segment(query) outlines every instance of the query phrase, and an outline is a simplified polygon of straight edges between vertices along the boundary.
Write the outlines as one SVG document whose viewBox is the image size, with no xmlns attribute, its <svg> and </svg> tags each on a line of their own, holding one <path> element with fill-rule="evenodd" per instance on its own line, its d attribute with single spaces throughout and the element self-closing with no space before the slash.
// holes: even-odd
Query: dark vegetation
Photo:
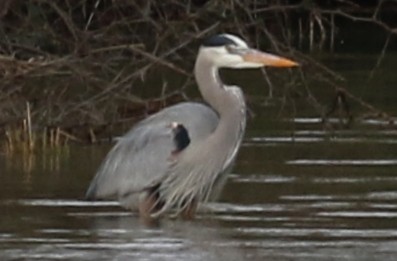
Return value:
<svg viewBox="0 0 397 261">
<path fill-rule="evenodd" d="M 132 124 L 136 120 L 176 102 L 198 97 L 191 71 L 200 39 L 209 35 L 221 32 L 231 32 L 241 35 L 253 45 L 294 59 L 304 65 L 297 70 L 269 75 L 265 69 L 261 71 L 268 93 L 263 99 L 280 101 L 281 109 L 298 97 L 306 101 L 313 109 L 313 115 L 323 116 L 324 121 L 337 112 L 349 121 L 358 116 L 350 112 L 349 103 L 356 103 L 364 108 L 365 115 L 390 119 L 389 115 L 349 92 L 343 77 L 312 58 L 307 54 L 343 51 L 337 40 L 339 34 L 350 34 L 343 30 L 345 25 L 353 23 L 370 25 L 379 37 L 367 39 L 380 55 L 373 69 L 377 68 L 388 50 L 395 48 L 395 37 L 397 33 L 397 1 L 374 1 L 370 4 L 363 5 L 362 1 L 336 1 L 230 0 L 220 1 L 190 0 L 186 1 L 124 0 L 1 0 L 0 5 L 0 139 L 7 151 L 32 150 L 37 147 L 58 146 L 71 141 L 80 143 L 97 142 Z M 323 104 L 312 91 L 312 85 L 327 85 L 331 90 L 328 104 Z M 258 101 L 253 96 L 249 101 Z"/>
</svg>

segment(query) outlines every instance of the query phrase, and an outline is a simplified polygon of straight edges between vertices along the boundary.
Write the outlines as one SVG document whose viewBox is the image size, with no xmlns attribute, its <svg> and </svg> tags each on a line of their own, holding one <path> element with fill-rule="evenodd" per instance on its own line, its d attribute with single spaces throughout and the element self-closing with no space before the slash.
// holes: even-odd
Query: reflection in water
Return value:
<svg viewBox="0 0 397 261">
<path fill-rule="evenodd" d="M 69 157 L 69 150 L 67 147 L 61 148 L 49 149 L 44 152 L 36 153 L 32 153 L 28 151 L 24 151 L 13 153 L 5 153 L 4 166 L 7 171 L 11 171 L 17 167 L 21 169 L 24 173 L 29 174 L 34 170 L 39 168 L 45 171 L 59 172 L 62 160 L 67 160 Z"/>
<path fill-rule="evenodd" d="M 392 122 L 396 122 L 397 118 L 390 118 L 386 120 L 382 119 L 356 119 L 356 122 L 362 125 L 368 125 L 385 126 L 389 126 Z M 287 121 L 290 121 L 296 123 L 305 123 L 303 124 L 312 123 L 310 124 L 317 123 L 322 123 L 324 119 L 320 118 L 293 118 L 291 119 L 287 119 Z M 330 118 L 326 120 L 331 123 L 339 123 L 341 119 L 335 118 Z"/>
<path fill-rule="evenodd" d="M 126 212 L 115 202 L 87 202 L 82 199 L 87 186 L 108 148 L 72 148 L 69 154 L 52 159 L 36 155 L 28 169 L 16 159 L 0 158 L 0 183 L 4 184 L 0 193 L 0 219 L 0 260 L 158 260 L 306 260 L 395 260 L 397 253 L 397 163 L 396 147 L 397 132 L 384 130 L 342 130 L 331 133 L 303 128 L 296 130 L 292 137 L 281 131 L 274 136 L 248 138 L 240 154 L 234 173 L 230 175 L 227 185 L 219 202 L 204 205 L 196 220 L 189 222 L 179 220 L 165 219 L 155 226 L 148 226 L 142 223 L 135 213 Z"/>
<path fill-rule="evenodd" d="M 336 166 L 346 165 L 365 166 L 375 166 L 379 165 L 388 166 L 397 165 L 397 159 L 389 159 L 391 160 L 385 159 L 378 159 L 358 160 L 346 159 L 340 160 L 316 159 L 301 159 L 297 160 L 291 160 L 286 162 L 286 164 L 295 165 L 315 165 Z"/>
<path fill-rule="evenodd" d="M 24 208 L 40 208 L 47 222 L 36 222 L 30 218 L 24 220 L 35 228 L 27 233 L 17 230 L 10 233 L 0 233 L 0 241 L 2 245 L 2 257 L 13 259 L 36 259 L 40 260 L 49 259 L 122 260 L 244 260 L 244 255 L 237 249 L 231 248 L 226 251 L 219 251 L 227 240 L 219 233 L 217 221 L 204 218 L 191 222 L 176 220 L 162 220 L 159 226 L 149 227 L 143 224 L 135 214 L 123 211 L 115 206 L 119 205 L 115 202 L 99 202 L 95 203 L 72 200 L 19 200 L 15 201 L 9 200 L 3 204 Z M 49 221 L 53 218 L 64 219 L 63 222 Z M 39 214 L 36 218 L 40 218 Z"/>
<path fill-rule="evenodd" d="M 198 220 L 194 222 L 185 222 L 177 220 L 162 220 L 159 227 L 149 228 L 143 225 L 137 217 L 118 217 L 114 219 L 104 218 L 97 218 L 92 225 L 92 232 L 97 236 L 103 239 L 107 237 L 114 238 L 113 233 L 117 233 L 117 242 L 114 242 L 116 248 L 112 245 L 104 245 L 99 242 L 100 248 L 121 249 L 128 250 L 123 253 L 117 253 L 117 258 L 143 258 L 145 260 L 156 260 L 156 258 L 161 258 L 161 260 L 242 260 L 244 259 L 238 249 L 228 249 L 228 251 L 220 251 L 219 247 L 219 243 L 224 243 L 225 239 L 221 237 L 214 223 Z M 98 241 L 92 247 L 97 248 Z"/>
</svg>

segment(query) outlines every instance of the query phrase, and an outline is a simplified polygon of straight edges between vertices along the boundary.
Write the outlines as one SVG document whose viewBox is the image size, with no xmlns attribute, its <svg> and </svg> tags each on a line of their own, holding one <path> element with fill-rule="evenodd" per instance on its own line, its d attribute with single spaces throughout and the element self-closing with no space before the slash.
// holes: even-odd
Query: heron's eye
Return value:
<svg viewBox="0 0 397 261">
<path fill-rule="evenodd" d="M 234 52 L 234 51 L 237 47 L 238 46 L 231 44 L 229 44 L 225 46 L 226 50 L 231 53 Z"/>
<path fill-rule="evenodd" d="M 226 49 L 229 53 L 234 54 L 242 54 L 246 49 L 246 48 L 235 45 L 233 45 L 229 44 L 231 45 L 226 45 Z"/>
</svg>

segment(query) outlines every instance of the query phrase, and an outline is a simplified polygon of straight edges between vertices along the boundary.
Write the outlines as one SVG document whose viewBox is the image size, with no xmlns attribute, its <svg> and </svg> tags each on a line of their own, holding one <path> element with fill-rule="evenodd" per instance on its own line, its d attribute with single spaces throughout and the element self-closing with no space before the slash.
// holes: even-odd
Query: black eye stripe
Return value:
<svg viewBox="0 0 397 261">
<path fill-rule="evenodd" d="M 202 45 L 204 46 L 211 47 L 217 47 L 221 46 L 230 45 L 236 46 L 237 45 L 234 41 L 227 37 L 223 35 L 215 35 L 205 40 Z"/>
</svg>

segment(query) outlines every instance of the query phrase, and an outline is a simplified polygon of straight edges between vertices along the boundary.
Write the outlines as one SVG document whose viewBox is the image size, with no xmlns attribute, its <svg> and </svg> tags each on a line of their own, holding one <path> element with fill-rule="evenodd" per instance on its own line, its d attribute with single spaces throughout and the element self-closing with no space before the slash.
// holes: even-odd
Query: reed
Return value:
<svg viewBox="0 0 397 261">
<path fill-rule="evenodd" d="M 64 148 L 68 146 L 71 135 L 64 132 L 59 127 L 49 130 L 46 128 L 39 130 L 32 131 L 28 126 L 28 124 L 22 124 L 22 127 L 7 127 L 4 134 L 3 145 L 1 150 L 6 154 L 23 153 L 33 153 L 40 152 L 53 149 L 59 149 Z"/>
<path fill-rule="evenodd" d="M 38 129 L 33 129 L 33 124 L 31 115 L 30 104 L 28 101 L 26 104 L 26 113 L 25 117 L 21 120 L 20 124 L 15 124 L 15 125 L 6 127 L 4 133 L 3 151 L 7 154 L 11 154 L 20 152 L 25 154 L 26 153 L 33 153 L 41 149 L 42 151 L 55 148 L 61 148 L 67 146 L 69 139 L 74 138 L 73 136 L 63 131 L 58 127 Z M 73 140 L 77 140 L 76 138 Z"/>
</svg>

